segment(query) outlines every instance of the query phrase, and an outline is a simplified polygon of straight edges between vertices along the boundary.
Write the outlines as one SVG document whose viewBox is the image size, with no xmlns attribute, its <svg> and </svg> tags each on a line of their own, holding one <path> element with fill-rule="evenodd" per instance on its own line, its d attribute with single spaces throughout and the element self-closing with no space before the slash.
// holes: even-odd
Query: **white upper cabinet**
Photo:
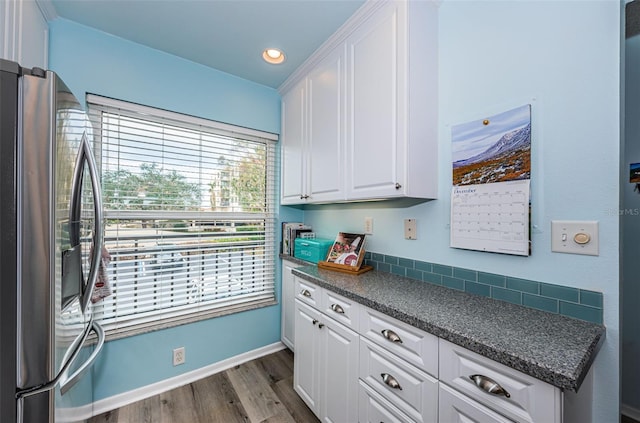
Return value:
<svg viewBox="0 0 640 423">
<path fill-rule="evenodd" d="M 296 204 L 370 200 L 405 197 L 431 199 L 437 197 L 437 3 L 428 1 L 402 1 L 368 2 L 281 87 L 283 95 L 283 135 L 282 204 Z M 288 119 L 298 119 L 298 113 L 306 114 L 300 133 L 306 147 L 300 159 L 288 151 L 292 144 L 289 139 L 298 121 L 289 124 Z M 302 88 L 307 95 L 299 112 L 289 110 L 292 98 L 297 98 L 296 92 Z M 302 180 L 290 181 L 299 168 L 304 168 Z M 300 192 L 295 196 L 292 188 L 301 183 Z"/>
<path fill-rule="evenodd" d="M 311 202 L 327 202 L 344 200 L 344 115 L 345 111 L 344 98 L 344 79 L 345 51 L 342 47 L 335 50 L 318 65 L 307 77 L 307 84 L 309 93 L 308 146 L 307 150 L 309 154 L 308 189 Z"/>
<path fill-rule="evenodd" d="M 0 53 L 2 58 L 16 62 L 25 67 L 39 67 L 44 69 L 48 68 L 48 24 L 36 2 L 26 0 L 0 1 L 0 21 L 2 29 L 0 33 Z"/>
<path fill-rule="evenodd" d="M 349 56 L 348 76 L 349 94 L 347 98 L 348 115 L 347 196 L 352 200 L 403 197 L 424 198 L 437 198 L 437 6 L 431 2 L 419 1 L 387 1 L 358 27 L 347 40 Z"/>
<path fill-rule="evenodd" d="M 339 201 L 344 199 L 344 177 L 343 173 L 344 155 L 344 131 L 343 127 L 345 107 L 344 102 L 344 49 L 336 49 L 319 63 L 308 75 L 282 97 L 282 204 L 298 204 Z"/>
<path fill-rule="evenodd" d="M 282 97 L 281 114 L 282 112 L 281 135 L 281 204 L 297 204 L 303 202 L 306 189 L 306 154 L 304 150 L 304 143 L 306 127 L 304 123 L 306 112 L 306 80 L 302 80 Z"/>
</svg>

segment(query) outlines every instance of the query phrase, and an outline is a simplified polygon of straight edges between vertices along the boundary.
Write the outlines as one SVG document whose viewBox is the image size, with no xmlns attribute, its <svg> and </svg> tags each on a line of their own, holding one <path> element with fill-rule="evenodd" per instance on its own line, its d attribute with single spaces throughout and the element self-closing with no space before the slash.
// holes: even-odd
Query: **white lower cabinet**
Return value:
<svg viewBox="0 0 640 423">
<path fill-rule="evenodd" d="M 290 349 L 295 352 L 295 331 L 294 326 L 295 312 L 294 314 L 295 284 L 294 277 L 291 270 L 299 265 L 293 262 L 285 260 L 282 260 L 281 293 L 281 341 Z"/>
<path fill-rule="evenodd" d="M 377 423 L 381 422 L 388 423 L 409 423 L 414 421 L 399 409 L 363 382 L 360 380 L 359 413 L 359 422 L 364 423 Z"/>
<path fill-rule="evenodd" d="M 469 398 L 505 416 L 512 421 L 526 423 L 534 422 L 549 423 L 560 423 L 562 419 L 562 391 L 558 388 L 533 377 L 501 364 L 440 338 L 439 378 L 442 383 L 447 385 Z"/>
<path fill-rule="evenodd" d="M 447 423 L 556 423 L 593 420 L 591 418 L 579 419 L 564 409 L 564 393 L 556 387 L 374 310 L 295 276 L 295 332 L 294 389 L 322 422 L 345 423 L 388 423 L 392 422 Z"/>
<path fill-rule="evenodd" d="M 295 314 L 296 350 L 294 361 L 294 389 L 319 418 L 323 422 L 342 423 L 358 421 L 358 345 L 359 337 L 357 333 L 296 299 Z"/>
<path fill-rule="evenodd" d="M 438 422 L 443 423 L 512 423 L 512 421 L 454 390 L 441 383 L 439 394 L 439 411 Z"/>
<path fill-rule="evenodd" d="M 376 345 L 362 336 L 360 342 L 360 379 L 378 393 L 411 418 L 412 422 L 431 423 L 437 421 L 438 415 L 438 381 L 424 372 L 386 350 Z"/>
</svg>

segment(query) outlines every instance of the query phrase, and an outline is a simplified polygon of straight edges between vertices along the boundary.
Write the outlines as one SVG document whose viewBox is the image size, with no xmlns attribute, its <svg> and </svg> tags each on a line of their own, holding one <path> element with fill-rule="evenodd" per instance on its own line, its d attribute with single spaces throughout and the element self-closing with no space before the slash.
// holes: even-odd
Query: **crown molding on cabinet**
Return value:
<svg viewBox="0 0 640 423">
<path fill-rule="evenodd" d="M 289 90 L 302 79 L 313 69 L 317 66 L 320 61 L 330 52 L 347 39 L 350 34 L 364 21 L 384 5 L 389 0 L 368 0 L 334 33 L 304 62 L 278 87 L 278 91 L 281 95 Z"/>
<path fill-rule="evenodd" d="M 51 0 L 35 0 L 35 1 L 43 16 L 47 22 L 51 21 L 58 17 L 56 9 Z"/>
</svg>

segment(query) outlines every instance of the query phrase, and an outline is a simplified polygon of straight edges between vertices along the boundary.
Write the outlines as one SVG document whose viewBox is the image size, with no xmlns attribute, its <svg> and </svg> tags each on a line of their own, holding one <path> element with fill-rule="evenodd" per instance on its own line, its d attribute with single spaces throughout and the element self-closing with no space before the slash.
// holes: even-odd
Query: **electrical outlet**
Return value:
<svg viewBox="0 0 640 423">
<path fill-rule="evenodd" d="M 173 350 L 173 366 L 178 366 L 176 365 L 184 364 L 186 359 L 185 354 L 185 347 L 180 347 Z"/>
<path fill-rule="evenodd" d="M 364 228 L 364 234 L 368 235 L 372 235 L 373 233 L 373 218 L 371 217 L 365 217 Z"/>
<path fill-rule="evenodd" d="M 405 239 L 410 240 L 416 240 L 417 238 L 416 220 L 414 219 L 404 219 L 404 235 Z"/>
</svg>

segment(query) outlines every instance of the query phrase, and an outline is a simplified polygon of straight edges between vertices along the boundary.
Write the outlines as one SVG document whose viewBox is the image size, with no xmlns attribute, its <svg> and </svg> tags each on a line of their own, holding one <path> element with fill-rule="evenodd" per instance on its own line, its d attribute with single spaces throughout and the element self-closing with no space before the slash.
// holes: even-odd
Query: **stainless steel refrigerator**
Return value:
<svg viewBox="0 0 640 423">
<path fill-rule="evenodd" d="M 82 421 L 90 414 L 93 384 L 91 367 L 104 344 L 104 332 L 92 315 L 92 291 L 99 273 L 103 237 L 101 200 L 98 173 L 92 151 L 92 129 L 80 103 L 55 73 L 36 68 L 22 68 L 16 63 L 0 59 L 0 423 Z"/>
</svg>

